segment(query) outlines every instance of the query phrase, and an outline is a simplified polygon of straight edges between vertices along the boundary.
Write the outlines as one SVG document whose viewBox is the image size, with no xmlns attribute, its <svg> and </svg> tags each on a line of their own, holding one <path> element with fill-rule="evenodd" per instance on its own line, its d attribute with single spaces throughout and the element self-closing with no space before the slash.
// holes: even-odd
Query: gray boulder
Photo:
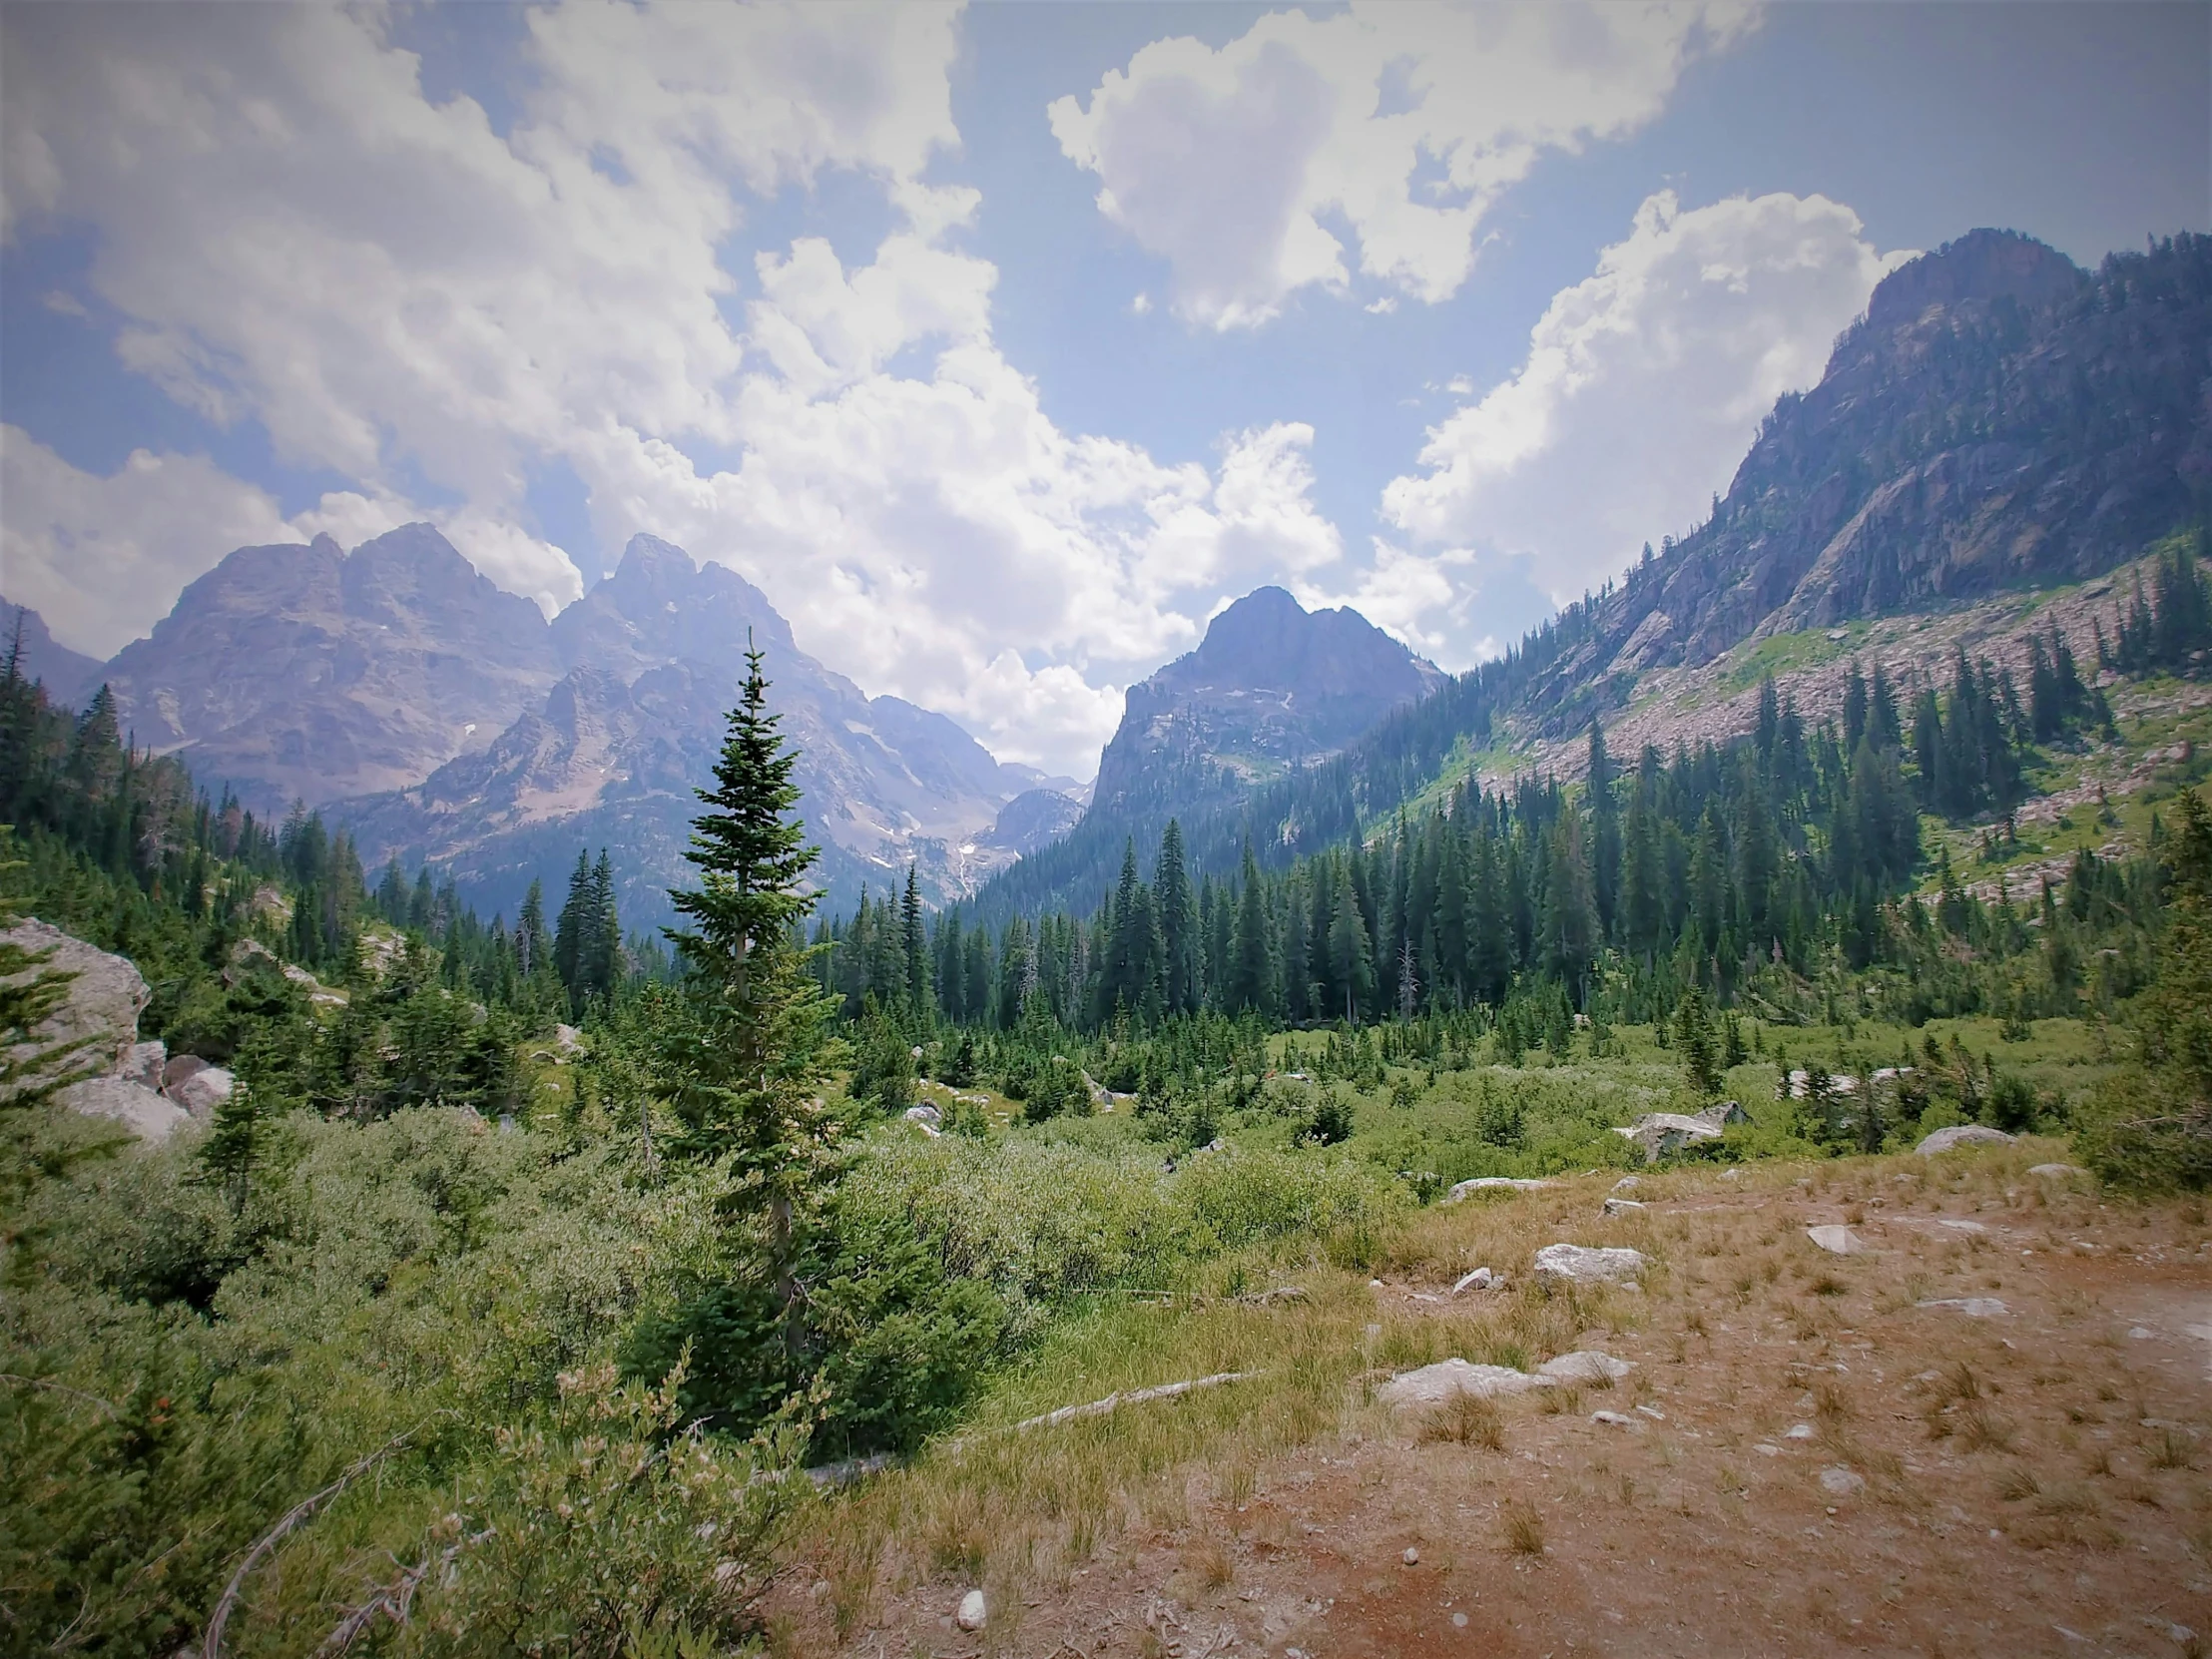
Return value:
<svg viewBox="0 0 2212 1659">
<path fill-rule="evenodd" d="M 126 1051 L 119 1075 L 150 1089 L 160 1091 L 168 1058 L 165 1043 L 156 1040 L 134 1044 Z"/>
<path fill-rule="evenodd" d="M 1575 1383 L 1581 1382 L 1594 1383 L 1619 1382 L 1634 1369 L 1634 1364 L 1598 1351 L 1574 1351 L 1545 1362 L 1537 1368 L 1539 1373 L 1560 1382 Z"/>
<path fill-rule="evenodd" d="M 1546 1180 L 1522 1178 L 1484 1177 L 1459 1182 L 1450 1189 L 1442 1200 L 1444 1204 L 1458 1203 L 1478 1193 L 1497 1191 L 1517 1192 L 1548 1188 L 1553 1184 Z"/>
<path fill-rule="evenodd" d="M 1556 1242 L 1539 1250 L 1533 1258 L 1532 1271 L 1539 1281 L 1554 1280 L 1578 1283 L 1600 1283 L 1633 1280 L 1649 1266 L 1648 1258 L 1638 1251 L 1627 1248 L 1592 1248 Z"/>
<path fill-rule="evenodd" d="M 198 1119 L 211 1119 L 216 1111 L 235 1091 L 235 1077 L 225 1068 L 204 1065 L 167 1089 L 168 1098 Z"/>
<path fill-rule="evenodd" d="M 2013 1145 L 2017 1137 L 1982 1125 L 1962 1125 L 1938 1129 L 1925 1138 L 1915 1149 L 1920 1156 L 1934 1156 L 1967 1145 Z"/>
<path fill-rule="evenodd" d="M 146 1142 L 157 1144 L 167 1140 L 178 1129 L 193 1120 L 183 1108 L 143 1085 L 115 1075 L 78 1082 L 56 1093 L 56 1103 L 82 1114 L 116 1119 Z"/>
<path fill-rule="evenodd" d="M 14 1051 L 20 1056 L 61 1045 L 67 1052 L 57 1054 L 45 1072 L 48 1076 L 86 1069 L 109 1075 L 119 1070 L 137 1039 L 137 1021 L 151 994 L 144 979 L 128 959 L 105 952 L 36 918 L 26 918 L 0 937 L 46 959 L 24 973 L 10 976 L 9 983 L 21 983 L 43 972 L 58 971 L 74 975 L 64 990 L 62 1002 L 33 1030 L 31 1043 Z"/>
<path fill-rule="evenodd" d="M 1721 1139 L 1728 1125 L 1751 1121 L 1736 1101 L 1722 1101 L 1693 1114 L 1649 1113 L 1638 1118 L 1631 1124 L 1614 1130 L 1642 1150 L 1647 1164 L 1676 1154 L 1689 1145 Z"/>
<path fill-rule="evenodd" d="M 211 1063 L 195 1055 L 182 1054 L 169 1058 L 164 1067 L 159 1086 L 162 1092 L 172 1096 L 184 1081 L 201 1071 L 209 1069 Z"/>
<path fill-rule="evenodd" d="M 1552 1378 L 1531 1375 L 1506 1367 L 1472 1364 L 1455 1358 L 1394 1376 L 1377 1390 L 1377 1399 L 1397 1409 L 1440 1404 L 1461 1393 L 1484 1397 L 1509 1396 L 1552 1385 Z"/>
</svg>

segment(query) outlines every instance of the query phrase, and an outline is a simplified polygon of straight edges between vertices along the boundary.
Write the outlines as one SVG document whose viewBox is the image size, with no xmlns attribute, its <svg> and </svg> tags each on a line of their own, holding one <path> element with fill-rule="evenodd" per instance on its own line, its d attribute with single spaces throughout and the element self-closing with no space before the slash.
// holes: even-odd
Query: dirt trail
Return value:
<svg viewBox="0 0 2212 1659">
<path fill-rule="evenodd" d="M 1961 1191 L 1875 1164 L 1854 1192 L 1676 1178 L 1637 1220 L 1667 1265 L 1613 1327 L 1582 1331 L 1575 1342 L 1636 1364 L 1619 1387 L 1532 1394 L 1503 1404 L 1503 1449 L 1418 1438 L 1419 1427 L 1355 1398 L 1340 1432 L 1263 1466 L 1238 1503 L 1205 1471 L 1191 1471 L 1180 1524 L 1129 1527 L 1075 1570 L 1040 1571 L 978 1636 L 952 1626 L 959 1586 L 932 1579 L 886 1595 L 841 1651 L 861 1654 L 1435 1655 L 2100 1654 L 2199 1655 L 2212 1635 L 2212 1251 L 2200 1209 L 2104 1207 L 2085 1191 L 2008 1174 L 1981 1191 Z M 1471 1301 L 1416 1275 L 1376 1290 L 1379 1318 L 1451 1318 Z M 799 1593 L 781 1614 L 792 1651 L 838 1652 L 818 1606 Z M 1808 1225 L 1845 1222 L 1869 1249 L 1830 1257 L 1804 1239 Z M 1516 1510 L 1535 1515 L 1542 1552 L 1509 1548 L 1503 1521 Z"/>
</svg>

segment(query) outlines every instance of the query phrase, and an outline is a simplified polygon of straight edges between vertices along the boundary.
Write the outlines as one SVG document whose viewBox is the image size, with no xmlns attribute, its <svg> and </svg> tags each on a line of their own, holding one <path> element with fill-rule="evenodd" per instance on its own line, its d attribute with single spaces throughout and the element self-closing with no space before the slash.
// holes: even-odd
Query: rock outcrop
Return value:
<svg viewBox="0 0 2212 1659">
<path fill-rule="evenodd" d="M 0 936 L 44 960 L 25 973 L 11 976 L 10 982 L 19 982 L 40 973 L 57 972 L 71 975 L 61 1002 L 32 1032 L 31 1048 L 53 1054 L 47 1072 L 88 1071 L 101 1076 L 122 1076 L 138 1041 L 137 1022 L 151 995 L 137 967 L 126 958 L 106 952 L 37 918 L 26 918 Z"/>
<path fill-rule="evenodd" d="M 2017 1137 L 1982 1125 L 1962 1125 L 1939 1129 L 1925 1137 L 1916 1148 L 1918 1154 L 1924 1156 L 1939 1155 L 1962 1146 L 1979 1145 L 2011 1145 Z"/>
<path fill-rule="evenodd" d="M 1577 1283 L 1621 1283 L 1635 1280 L 1648 1269 L 1649 1260 L 1643 1253 L 1629 1248 L 1592 1248 L 1561 1242 L 1546 1246 L 1536 1252 L 1532 1262 L 1532 1272 L 1539 1281 L 1549 1279 Z"/>
</svg>

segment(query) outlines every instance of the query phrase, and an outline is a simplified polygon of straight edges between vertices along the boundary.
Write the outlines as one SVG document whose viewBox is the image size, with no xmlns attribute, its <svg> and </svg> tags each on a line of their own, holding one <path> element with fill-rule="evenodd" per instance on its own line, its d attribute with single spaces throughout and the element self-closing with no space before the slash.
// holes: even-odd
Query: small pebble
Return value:
<svg viewBox="0 0 2212 1659">
<path fill-rule="evenodd" d="M 1417 1548 L 1409 1546 L 1402 1552 L 1402 1561 L 1407 1566 L 1417 1565 L 1419 1560 L 1419 1553 Z"/>
<path fill-rule="evenodd" d="M 1466 1614 L 1462 1612 L 1455 1612 L 1452 1616 L 1452 1623 L 1457 1628 L 1465 1628 L 1469 1622 Z"/>
<path fill-rule="evenodd" d="M 967 1592 L 961 1600 L 954 1620 L 961 1630 L 970 1632 L 982 1629 L 986 1621 L 987 1608 L 983 1592 L 978 1588 Z"/>
</svg>

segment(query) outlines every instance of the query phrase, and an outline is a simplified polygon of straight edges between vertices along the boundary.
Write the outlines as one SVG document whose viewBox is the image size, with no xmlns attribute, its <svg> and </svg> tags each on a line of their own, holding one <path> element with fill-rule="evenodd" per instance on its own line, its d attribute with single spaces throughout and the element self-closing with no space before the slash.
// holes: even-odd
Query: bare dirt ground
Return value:
<svg viewBox="0 0 2212 1659">
<path fill-rule="evenodd" d="M 879 1655 L 2197 1655 L 2212 1634 L 2212 1241 L 2200 1206 L 2103 1201 L 2083 1179 L 2028 1176 L 2025 1149 L 1980 1158 L 1850 1160 L 1801 1179 L 1786 1169 L 1647 1177 L 1641 1214 L 1600 1220 L 1601 1179 L 1435 1217 L 1375 1287 L 1364 1342 L 1407 1352 L 1470 1317 L 1490 1330 L 1553 1328 L 1542 1348 L 1600 1349 L 1636 1366 L 1616 1387 L 1541 1390 L 1502 1402 L 1495 1448 L 1372 1402 L 1388 1363 L 1350 1373 L 1335 1425 L 1243 1470 L 1188 1459 L 1087 1549 L 985 1574 L 994 1601 L 983 1632 L 955 1628 L 964 1577 L 921 1565 L 886 1572 L 840 1641 L 829 1615 L 830 1585 L 802 1548 L 785 1577 L 772 1625 L 785 1652 Z M 1560 1304 L 1516 1276 L 1502 1290 L 1451 1298 L 1451 1280 L 1474 1257 L 1520 1272 L 1531 1244 L 1557 1239 L 1645 1248 L 1656 1260 L 1638 1294 L 1566 1299 L 1583 1328 L 1557 1327 Z M 1845 1223 L 1866 1249 L 1826 1255 L 1804 1230 Z M 1126 1410 L 1191 1410 L 1180 1400 Z"/>
</svg>

